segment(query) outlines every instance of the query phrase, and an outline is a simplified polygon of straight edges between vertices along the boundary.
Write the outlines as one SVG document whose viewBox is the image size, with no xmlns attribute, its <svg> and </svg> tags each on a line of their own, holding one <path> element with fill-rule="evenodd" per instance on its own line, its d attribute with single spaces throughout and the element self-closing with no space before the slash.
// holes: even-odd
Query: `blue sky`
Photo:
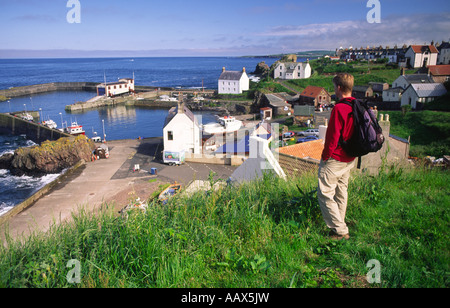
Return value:
<svg viewBox="0 0 450 308">
<path fill-rule="evenodd" d="M 228 0 L 224 1 L 210 0 L 107 0 L 79 0 L 81 7 L 81 23 L 68 23 L 66 17 L 70 9 L 66 7 L 68 0 L 0 0 L 0 24 L 1 30 L 0 57 L 13 57 L 18 55 L 41 56 L 232 56 L 285 53 L 309 50 L 334 50 L 339 47 L 385 45 L 421 44 L 450 39 L 450 2 L 446 0 L 381 0 L 381 24 L 368 23 L 366 17 L 371 8 L 367 7 L 368 0 L 296 0 Z"/>
</svg>

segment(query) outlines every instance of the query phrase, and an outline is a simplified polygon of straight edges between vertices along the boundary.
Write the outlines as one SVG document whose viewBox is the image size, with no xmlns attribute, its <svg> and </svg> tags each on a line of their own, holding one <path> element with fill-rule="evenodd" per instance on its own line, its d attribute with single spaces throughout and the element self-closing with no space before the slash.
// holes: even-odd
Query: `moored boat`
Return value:
<svg viewBox="0 0 450 308">
<path fill-rule="evenodd" d="M 209 123 L 205 125 L 203 125 L 203 132 L 208 135 L 225 134 L 237 131 L 241 128 L 243 124 L 242 121 L 238 120 L 234 117 L 230 116 L 226 116 L 224 117 L 219 117 L 218 122 L 216 123 Z"/>
<path fill-rule="evenodd" d="M 84 132 L 83 127 L 76 122 L 72 122 L 71 126 L 69 126 L 65 129 L 66 133 L 77 136 L 78 135 L 85 135 L 85 130 Z"/>
<path fill-rule="evenodd" d="M 158 198 L 161 203 L 166 204 L 170 198 L 177 194 L 181 189 L 181 184 L 176 183 L 171 185 L 163 191 L 160 194 Z"/>
<path fill-rule="evenodd" d="M 57 128 L 57 124 L 52 120 L 50 119 L 46 121 L 43 121 L 42 123 L 43 125 L 48 127 L 52 129 L 56 129 Z"/>
</svg>

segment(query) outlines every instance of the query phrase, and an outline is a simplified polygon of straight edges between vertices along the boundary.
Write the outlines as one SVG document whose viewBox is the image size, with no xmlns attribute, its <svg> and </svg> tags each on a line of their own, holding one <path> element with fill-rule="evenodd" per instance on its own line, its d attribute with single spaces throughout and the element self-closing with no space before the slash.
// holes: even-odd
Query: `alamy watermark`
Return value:
<svg viewBox="0 0 450 308">
<path fill-rule="evenodd" d="M 381 4 L 379 0 L 369 0 L 367 3 L 367 8 L 371 8 L 367 14 L 367 22 L 372 24 L 373 23 L 381 23 Z"/>
<path fill-rule="evenodd" d="M 81 23 L 81 4 L 79 0 L 68 0 L 66 7 L 71 9 L 67 12 L 66 19 L 69 24 L 70 23 Z"/>
<path fill-rule="evenodd" d="M 81 282 L 81 262 L 75 259 L 72 259 L 67 262 L 66 267 L 72 269 L 67 273 L 66 278 L 68 283 L 73 284 L 80 284 Z"/>
<path fill-rule="evenodd" d="M 380 261 L 376 260 L 377 259 L 373 259 L 369 261 L 368 262 L 366 266 L 366 267 L 370 269 L 366 276 L 368 283 L 372 284 L 375 283 L 380 284 L 381 282 L 381 265 Z"/>
</svg>

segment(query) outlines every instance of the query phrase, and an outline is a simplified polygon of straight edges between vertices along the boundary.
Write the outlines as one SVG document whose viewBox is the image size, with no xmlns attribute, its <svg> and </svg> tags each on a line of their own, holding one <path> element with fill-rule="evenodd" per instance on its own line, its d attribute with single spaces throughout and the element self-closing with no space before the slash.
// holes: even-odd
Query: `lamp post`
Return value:
<svg viewBox="0 0 450 308">
<path fill-rule="evenodd" d="M 103 135 L 104 139 L 103 137 L 103 142 L 106 143 L 106 136 L 105 131 L 104 120 L 102 120 L 103 131 Z"/>
<path fill-rule="evenodd" d="M 63 124 L 63 120 L 61 111 L 59 114 L 61 118 L 61 128 L 64 129 Z"/>
</svg>

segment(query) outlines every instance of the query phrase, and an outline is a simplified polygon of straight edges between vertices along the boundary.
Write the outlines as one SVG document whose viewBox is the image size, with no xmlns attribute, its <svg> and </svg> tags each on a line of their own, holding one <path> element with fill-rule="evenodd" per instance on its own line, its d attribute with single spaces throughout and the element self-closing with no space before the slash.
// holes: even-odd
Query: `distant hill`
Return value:
<svg viewBox="0 0 450 308">
<path fill-rule="evenodd" d="M 243 58 L 281 58 L 286 55 L 293 54 L 297 55 L 300 58 L 313 58 L 322 57 L 326 55 L 334 55 L 334 51 L 319 50 L 315 50 L 313 51 L 306 51 L 294 53 L 278 54 L 270 55 L 250 56 L 243 56 Z"/>
</svg>

